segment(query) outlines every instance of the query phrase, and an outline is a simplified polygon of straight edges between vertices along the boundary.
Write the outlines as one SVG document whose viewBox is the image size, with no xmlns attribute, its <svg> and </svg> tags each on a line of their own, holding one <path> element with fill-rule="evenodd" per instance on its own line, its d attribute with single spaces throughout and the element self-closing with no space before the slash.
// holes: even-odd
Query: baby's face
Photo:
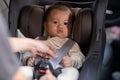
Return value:
<svg viewBox="0 0 120 80">
<path fill-rule="evenodd" d="M 47 20 L 44 25 L 46 29 L 46 31 L 49 33 L 47 34 L 53 37 L 57 36 L 58 37 L 63 38 L 68 37 L 69 33 L 68 27 L 69 29 L 71 25 L 70 26 L 69 19 L 71 12 L 70 10 L 66 10 L 66 11 L 54 9 L 55 10 L 52 10 L 50 14 L 48 16 Z"/>
</svg>

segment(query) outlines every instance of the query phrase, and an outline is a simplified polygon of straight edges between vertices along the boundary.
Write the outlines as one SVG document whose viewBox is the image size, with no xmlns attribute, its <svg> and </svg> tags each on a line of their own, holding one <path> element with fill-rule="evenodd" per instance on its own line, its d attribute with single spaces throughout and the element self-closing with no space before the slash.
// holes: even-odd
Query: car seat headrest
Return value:
<svg viewBox="0 0 120 80">
<path fill-rule="evenodd" d="M 42 7 L 41 6 L 33 5 L 29 5 L 27 6 L 26 6 L 22 8 L 19 16 L 18 27 L 23 34 L 27 37 L 34 38 L 38 36 L 41 36 L 43 33 L 43 29 L 42 25 L 43 27 L 42 23 L 44 11 Z"/>
<path fill-rule="evenodd" d="M 92 30 L 92 10 L 89 8 L 83 8 L 85 9 L 80 9 L 77 14 L 73 28 L 73 39 L 79 43 L 80 45 L 84 45 L 86 42 L 90 41 L 91 34 Z"/>
<path fill-rule="evenodd" d="M 43 36 L 44 32 L 43 21 L 44 10 L 42 6 L 33 5 L 29 5 L 24 7 L 23 7 L 20 13 L 19 18 L 18 25 L 21 32 L 27 37 L 34 38 L 38 36 Z M 85 45 L 83 44 L 90 40 L 91 33 L 92 27 L 92 10 L 87 8 L 83 9 L 79 8 L 74 8 L 74 11 L 76 15 L 75 21 L 73 27 L 72 33 L 71 33 L 73 37 L 73 39 L 79 43 L 81 45 Z"/>
</svg>

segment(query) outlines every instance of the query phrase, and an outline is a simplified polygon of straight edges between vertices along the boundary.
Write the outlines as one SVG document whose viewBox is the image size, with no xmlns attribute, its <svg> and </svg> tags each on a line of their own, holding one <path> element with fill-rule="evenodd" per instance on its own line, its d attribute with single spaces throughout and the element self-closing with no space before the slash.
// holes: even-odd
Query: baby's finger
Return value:
<svg viewBox="0 0 120 80">
<path fill-rule="evenodd" d="M 28 66 L 33 66 L 33 64 L 34 63 L 30 62 L 29 61 Z"/>
</svg>

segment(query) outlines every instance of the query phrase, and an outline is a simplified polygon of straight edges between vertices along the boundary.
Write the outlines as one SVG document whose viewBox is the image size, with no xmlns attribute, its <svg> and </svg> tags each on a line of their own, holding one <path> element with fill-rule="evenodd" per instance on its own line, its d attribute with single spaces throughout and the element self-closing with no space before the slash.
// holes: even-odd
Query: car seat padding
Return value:
<svg viewBox="0 0 120 80">
<path fill-rule="evenodd" d="M 91 35 L 92 25 L 92 10 L 88 8 L 83 8 L 85 9 L 80 9 L 77 14 L 74 25 L 73 32 L 73 37 L 78 43 L 82 45 L 83 44 L 87 41 L 89 40 L 87 39 L 89 39 Z"/>
<path fill-rule="evenodd" d="M 43 34 L 43 30 L 42 23 L 44 11 L 43 11 L 42 7 L 33 5 L 32 6 L 31 5 L 23 7 L 20 14 L 19 19 L 18 25 L 21 32 L 27 37 L 34 38 L 38 36 L 41 36 Z"/>
</svg>

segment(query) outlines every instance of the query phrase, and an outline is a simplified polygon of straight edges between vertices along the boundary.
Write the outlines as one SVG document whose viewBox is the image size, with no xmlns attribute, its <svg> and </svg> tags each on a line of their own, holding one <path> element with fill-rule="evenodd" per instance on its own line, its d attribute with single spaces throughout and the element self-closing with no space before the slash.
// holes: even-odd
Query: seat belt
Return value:
<svg viewBox="0 0 120 80">
<path fill-rule="evenodd" d="M 56 69 L 60 66 L 56 66 L 59 65 L 59 63 L 63 60 L 61 59 L 65 56 L 75 43 L 76 42 L 70 39 L 57 51 L 57 53 L 58 57 L 56 58 L 52 58 L 49 60 L 51 63 L 53 67 L 53 69 Z"/>
<path fill-rule="evenodd" d="M 65 56 L 75 43 L 76 42 L 72 40 L 70 39 L 66 42 L 65 42 L 63 46 L 58 50 L 56 54 L 59 56 L 56 58 L 52 58 L 48 60 L 44 59 L 40 59 L 41 57 L 40 56 L 36 56 L 35 61 L 34 73 L 33 71 L 34 75 L 33 73 L 33 79 L 38 79 L 45 74 L 47 69 L 50 69 L 53 74 L 57 77 L 61 72 L 61 68 L 59 63 L 61 62 L 63 57 Z"/>
</svg>

